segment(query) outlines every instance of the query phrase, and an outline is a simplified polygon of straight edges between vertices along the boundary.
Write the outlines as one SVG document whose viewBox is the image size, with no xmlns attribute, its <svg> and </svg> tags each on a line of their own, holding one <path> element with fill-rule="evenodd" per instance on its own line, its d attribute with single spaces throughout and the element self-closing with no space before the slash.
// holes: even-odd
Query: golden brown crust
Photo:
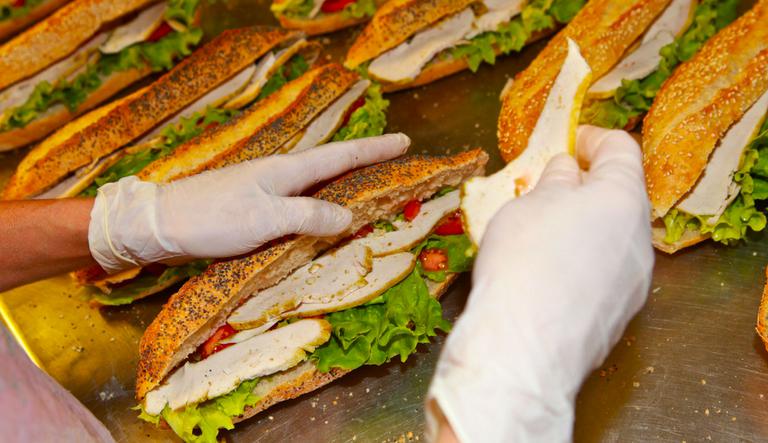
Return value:
<svg viewBox="0 0 768 443">
<path fill-rule="evenodd" d="M 334 13 L 322 13 L 313 19 L 290 17 L 280 14 L 276 16 L 281 26 L 287 29 L 293 29 L 302 31 L 311 36 L 323 34 L 332 32 L 359 24 L 367 21 L 371 18 L 367 16 L 356 18 L 347 15 L 342 12 Z M 377 6 L 382 4 L 387 0 L 376 0 Z"/>
<path fill-rule="evenodd" d="M 664 241 L 666 234 L 666 230 L 663 225 L 659 226 L 652 226 L 652 242 L 654 247 L 659 250 L 668 254 L 673 254 L 682 249 L 695 245 L 712 237 L 708 234 L 703 234 L 699 232 L 689 231 L 684 232 L 680 239 L 674 243 L 671 244 Z"/>
<path fill-rule="evenodd" d="M 768 282 L 764 288 L 758 312 L 756 330 L 767 350 L 768 350 Z M 766 268 L 765 277 L 768 278 L 768 268 Z"/>
<path fill-rule="evenodd" d="M 653 218 L 662 217 L 693 187 L 706 166 L 711 153 L 724 134 L 768 88 L 768 1 L 762 0 L 748 12 L 710 39 L 692 59 L 680 65 L 662 87 L 644 121 L 643 132 L 643 148 L 647 187 L 653 210 Z"/>
<path fill-rule="evenodd" d="M 0 133 L 0 151 L 8 150 L 24 146 L 39 140 L 61 127 L 74 118 L 90 110 L 111 97 L 129 85 L 134 83 L 150 74 L 152 70 L 148 67 L 143 69 L 134 69 L 114 73 L 103 80 L 101 85 L 89 95 L 87 99 L 81 104 L 75 112 L 71 112 L 63 105 L 55 106 L 45 113 L 22 128 L 18 128 Z"/>
<path fill-rule="evenodd" d="M 249 256 L 215 263 L 202 274 L 189 280 L 177 293 L 172 296 L 142 336 L 136 386 L 137 398 L 141 399 L 152 389 L 179 363 L 225 321 L 230 312 L 248 295 L 274 284 L 297 267 L 309 261 L 319 252 L 339 240 L 343 234 L 335 238 L 295 237 L 263 249 Z M 408 200 L 415 198 L 422 199 L 432 195 L 445 185 L 457 185 L 467 177 L 482 173 L 488 157 L 482 150 L 478 149 L 446 157 L 410 156 L 357 170 L 335 181 L 318 192 L 315 197 L 346 206 L 354 213 L 354 223 L 347 231 L 353 232 L 365 225 L 389 215 L 402 208 Z M 280 266 L 284 261 L 290 261 L 292 266 Z M 405 195 L 404 190 L 409 190 L 412 195 Z"/>
<path fill-rule="evenodd" d="M 310 123 L 312 119 L 346 91 L 359 79 L 358 75 L 335 63 L 319 67 L 308 72 L 283 87 L 233 120 L 207 131 L 176 149 L 173 154 L 152 163 L 138 175 L 141 179 L 159 182 L 169 181 L 196 174 L 205 170 L 213 169 L 272 154 Z"/>
<path fill-rule="evenodd" d="M 601 78 L 645 31 L 666 7 L 671 0 L 631 0 L 627 1 L 601 0 L 590 0 L 568 25 L 553 38 L 526 70 L 517 74 L 512 85 L 502 98 L 502 105 L 498 125 L 499 148 L 505 161 L 510 162 L 524 150 L 541 113 L 550 89 L 561 67 L 567 53 L 567 38 L 571 38 L 579 45 L 582 55 L 591 67 L 593 81 Z"/>
<path fill-rule="evenodd" d="M 445 57 L 447 58 L 438 58 L 427 65 L 414 80 L 404 83 L 395 83 L 381 82 L 383 92 L 393 92 L 420 86 L 424 85 L 459 72 L 469 68 L 466 58 Z M 535 34 L 526 42 L 526 45 L 534 42 L 551 34 L 555 29 L 542 31 Z M 502 53 L 497 47 L 495 50 L 497 57 Z"/>
<path fill-rule="evenodd" d="M 283 373 L 276 383 L 271 380 L 265 381 L 271 384 L 265 392 L 263 386 L 257 388 L 256 392 L 261 398 L 257 404 L 246 409 L 243 415 L 233 420 L 235 424 L 252 417 L 278 403 L 296 398 L 300 396 L 316 390 L 342 377 L 352 371 L 336 368 L 332 368 L 329 372 L 325 373 L 318 371 L 312 362 L 307 361 Z M 458 276 L 458 274 L 449 274 L 445 281 L 430 287 L 430 294 L 438 299 L 443 295 Z"/>
<path fill-rule="evenodd" d="M 22 17 L 0 22 L 0 41 L 13 36 L 20 31 L 48 15 L 69 1 L 70 0 L 47 0 L 34 8 Z"/>
<path fill-rule="evenodd" d="M 35 162 L 24 160 L 4 189 L 3 199 L 27 198 L 44 191 L 74 171 L 116 150 L 135 139 L 244 68 L 279 43 L 295 36 L 295 32 L 274 28 L 254 27 L 226 31 L 211 42 L 198 50 L 152 84 L 75 133 L 67 137 L 57 137 L 61 143 L 43 143 L 35 149 Z"/>
<path fill-rule="evenodd" d="M 349 49 L 344 64 L 348 68 L 353 69 L 365 62 L 401 44 L 414 34 L 442 18 L 460 11 L 472 4 L 476 0 L 389 0 L 379 9 L 357 38 Z"/>
<path fill-rule="evenodd" d="M 61 8 L 50 16 L 0 47 L 0 91 L 18 81 L 34 74 L 71 53 L 96 33 L 105 24 L 137 10 L 153 2 L 153 0 L 75 0 Z"/>
</svg>

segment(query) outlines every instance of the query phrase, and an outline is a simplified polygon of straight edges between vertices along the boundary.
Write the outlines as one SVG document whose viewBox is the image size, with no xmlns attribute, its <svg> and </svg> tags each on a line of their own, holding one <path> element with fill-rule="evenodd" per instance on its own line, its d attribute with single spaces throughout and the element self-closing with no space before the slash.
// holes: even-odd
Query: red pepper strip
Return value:
<svg viewBox="0 0 768 443">
<path fill-rule="evenodd" d="M 418 258 L 420 261 L 423 269 L 427 271 L 434 272 L 445 270 L 448 265 L 448 258 L 446 254 L 442 249 L 435 248 L 423 249 Z"/>
<path fill-rule="evenodd" d="M 232 344 L 226 344 L 220 345 L 219 342 L 239 332 L 226 323 L 221 327 L 208 339 L 201 345 L 200 350 L 201 357 L 205 358 L 231 345 Z"/>
<path fill-rule="evenodd" d="M 338 12 L 344 9 L 348 5 L 355 2 L 355 0 L 328 0 L 323 3 L 321 7 L 321 11 L 327 13 L 331 13 Z"/>
<path fill-rule="evenodd" d="M 368 224 L 359 229 L 353 236 L 354 239 L 364 238 L 365 237 L 374 231 L 374 228 L 372 224 Z"/>
<path fill-rule="evenodd" d="M 11 4 L 12 7 L 19 8 L 25 6 L 25 0 L 14 0 Z"/>
<path fill-rule="evenodd" d="M 341 127 L 343 127 L 347 125 L 353 113 L 358 109 L 365 105 L 365 97 L 361 97 L 355 101 L 350 107 L 347 111 L 343 119 Z"/>
<path fill-rule="evenodd" d="M 409 222 L 414 220 L 418 215 L 420 211 L 421 207 L 421 202 L 417 200 L 410 200 L 405 206 L 403 212 L 404 218 Z"/>
<path fill-rule="evenodd" d="M 174 30 L 167 22 L 163 21 L 150 35 L 146 41 L 155 42 L 161 39 Z"/>
<path fill-rule="evenodd" d="M 464 231 L 460 213 L 457 211 L 444 220 L 441 224 L 438 225 L 434 232 L 438 235 L 459 235 L 464 233 Z"/>
</svg>

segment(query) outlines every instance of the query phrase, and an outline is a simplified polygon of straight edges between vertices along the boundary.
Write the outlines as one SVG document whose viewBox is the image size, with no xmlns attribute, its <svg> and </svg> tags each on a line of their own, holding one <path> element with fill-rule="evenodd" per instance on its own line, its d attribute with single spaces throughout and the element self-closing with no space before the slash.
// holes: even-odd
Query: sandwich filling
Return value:
<svg viewBox="0 0 768 443">
<path fill-rule="evenodd" d="M 765 115 L 768 110 L 768 92 L 766 92 L 722 138 L 710 157 L 708 165 L 695 186 L 662 220 L 666 231 L 664 242 L 671 244 L 678 242 L 687 232 L 712 236 L 713 240 L 726 244 L 733 244 L 744 238 L 749 231 L 762 231 L 766 225 L 766 215 L 755 206 L 761 201 L 768 199 L 768 120 Z"/>
<path fill-rule="evenodd" d="M 0 93 L 0 132 L 23 128 L 38 118 L 63 107 L 75 114 L 92 92 L 98 89 L 106 78 L 113 74 L 136 69 L 147 69 L 154 71 L 170 69 L 177 60 L 189 54 L 202 38 L 202 30 L 194 25 L 195 11 L 199 0 L 169 0 L 146 9 L 128 22 L 112 30 L 98 34 L 71 55 L 33 76 L 9 87 Z"/>
<path fill-rule="evenodd" d="M 739 0 L 702 0 L 699 4 L 694 0 L 673 0 L 668 7 L 641 38 L 637 44 L 614 69 L 595 82 L 589 90 L 590 101 L 586 104 L 582 113 L 582 122 L 607 128 L 623 128 L 634 125 L 634 121 L 649 110 L 656 95 L 664 82 L 679 64 L 691 58 L 704 44 L 711 37 L 738 17 Z"/>
<path fill-rule="evenodd" d="M 302 19 L 306 20 L 319 18 L 317 17 L 328 14 L 341 13 L 344 18 L 360 19 L 366 17 L 372 17 L 375 13 L 377 9 L 377 4 L 376 0 L 279 0 L 272 3 L 270 9 L 277 16 L 283 16 L 296 19 Z"/>
<path fill-rule="evenodd" d="M 336 249 L 321 255 L 274 286 L 254 294 L 232 313 L 225 324 L 213 333 L 188 361 L 166 378 L 164 383 L 149 393 L 141 406 L 141 418 L 157 424 L 162 418 L 184 441 L 215 442 L 220 429 L 232 429 L 234 419 L 259 402 L 258 386 L 301 364 L 310 364 L 323 373 L 336 369 L 351 370 L 364 365 L 380 365 L 398 357 L 403 362 L 415 352 L 418 344 L 427 343 L 439 330 L 447 332 L 450 328 L 437 299 L 430 295 L 430 286 L 443 282 L 451 275 L 470 270 L 474 251 L 463 231 L 459 212 L 459 192 L 448 187 L 426 202 L 410 201 L 398 216 L 367 225 Z"/>
<path fill-rule="evenodd" d="M 38 6 L 46 2 L 48 0 L 12 0 L 1 4 L 0 5 L 0 22 L 17 19 L 27 15 Z"/>
<path fill-rule="evenodd" d="M 530 2 L 519 0 L 484 0 L 444 19 L 426 29 L 415 34 L 407 41 L 373 59 L 367 69 L 372 78 L 392 83 L 401 83 L 413 80 L 430 64 L 452 59 L 464 59 L 474 73 L 482 62 L 494 64 L 497 55 L 518 51 L 537 33 L 570 21 L 584 4 L 584 0 L 534 0 Z"/>
<path fill-rule="evenodd" d="M 379 86 L 367 80 L 361 80 L 322 112 L 293 140 L 277 152 L 297 152 L 330 141 L 341 141 L 373 136 L 382 134 L 386 125 L 386 112 L 389 102 L 382 97 Z M 141 149 L 129 148 L 126 155 L 110 167 L 85 190 L 81 195 L 95 195 L 99 186 L 138 172 L 157 159 L 170 154 L 175 148 L 203 131 L 208 126 L 231 119 L 241 111 L 208 107 L 205 114 L 182 119 L 181 125 L 167 127 L 162 132 L 162 143 Z M 86 283 L 98 287 L 101 291 L 93 291 L 92 300 L 99 305 L 123 305 L 155 293 L 200 273 L 211 261 L 199 260 L 182 266 L 167 267 L 163 265 L 153 265 L 143 269 L 140 274 L 110 280 L 103 276 Z M 300 76 L 309 68 L 309 62 L 298 52 L 284 65 L 278 67 L 256 96 L 256 100 L 260 100 L 277 91 L 283 84 Z"/>
</svg>

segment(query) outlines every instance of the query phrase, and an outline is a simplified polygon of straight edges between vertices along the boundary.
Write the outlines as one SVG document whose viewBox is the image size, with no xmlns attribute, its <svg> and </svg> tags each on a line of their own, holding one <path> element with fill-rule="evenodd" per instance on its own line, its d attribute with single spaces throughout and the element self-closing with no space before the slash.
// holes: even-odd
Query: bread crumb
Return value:
<svg viewBox="0 0 768 443">
<path fill-rule="evenodd" d="M 707 383 L 705 379 L 701 379 L 701 383 L 702 385 L 706 385 Z"/>
<path fill-rule="evenodd" d="M 709 416 L 710 414 L 710 412 L 708 408 L 704 411 L 705 416 Z"/>
<path fill-rule="evenodd" d="M 661 287 L 657 287 L 652 290 L 653 295 L 654 294 L 657 294 L 660 290 L 661 292 Z"/>
<path fill-rule="evenodd" d="M 634 382 L 633 383 L 633 387 L 638 388 L 640 387 L 640 383 L 636 381 Z"/>
<path fill-rule="evenodd" d="M 650 374 L 654 373 L 655 369 L 653 366 L 648 366 L 646 369 L 646 374 Z"/>
</svg>

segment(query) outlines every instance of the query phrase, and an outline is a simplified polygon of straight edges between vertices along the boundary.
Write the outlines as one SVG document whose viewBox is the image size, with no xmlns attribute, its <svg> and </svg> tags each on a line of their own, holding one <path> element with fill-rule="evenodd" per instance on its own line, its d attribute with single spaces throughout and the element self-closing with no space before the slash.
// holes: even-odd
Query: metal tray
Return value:
<svg viewBox="0 0 768 443">
<path fill-rule="evenodd" d="M 761 292 L 768 239 L 761 235 L 747 244 L 733 249 L 706 244 L 673 257 L 658 254 L 652 294 L 602 368 L 590 376 L 577 399 L 575 441 L 757 441 L 768 435 L 768 356 L 753 329 Z M 168 295 L 159 295 L 130 307 L 96 310 L 87 306 L 85 294 L 63 276 L 32 284 L 0 295 L 0 307 L 5 321 L 35 361 L 89 407 L 106 424 L 118 441 L 175 441 L 173 433 L 139 421 L 132 406 L 138 339 Z M 279 405 L 238 426 L 235 431 L 222 434 L 232 442 L 304 441 L 309 442 L 402 442 L 423 440 L 423 401 L 443 340 L 440 336 L 432 346 L 425 346 L 406 363 L 363 368 L 310 395 Z M 500 59 L 495 66 L 483 66 L 476 74 L 462 73 L 428 86 L 390 95 L 389 131 L 404 131 L 415 140 L 413 151 L 435 153 L 455 152 L 481 146 L 491 154 L 490 172 L 503 165 L 496 149 L 496 121 L 499 109 L 498 95 L 507 79 L 527 65 L 545 43 L 537 43 L 517 55 Z M 230 1 L 208 5 L 203 15 L 209 35 L 236 26 L 274 23 L 266 1 Z M 464 275 L 444 298 L 445 313 L 453 319 L 461 312 L 469 289 L 469 278 Z M 353 29 L 322 39 L 337 60 L 356 33 Z M 0 183 L 5 182 L 24 152 L 0 155 Z"/>
</svg>

